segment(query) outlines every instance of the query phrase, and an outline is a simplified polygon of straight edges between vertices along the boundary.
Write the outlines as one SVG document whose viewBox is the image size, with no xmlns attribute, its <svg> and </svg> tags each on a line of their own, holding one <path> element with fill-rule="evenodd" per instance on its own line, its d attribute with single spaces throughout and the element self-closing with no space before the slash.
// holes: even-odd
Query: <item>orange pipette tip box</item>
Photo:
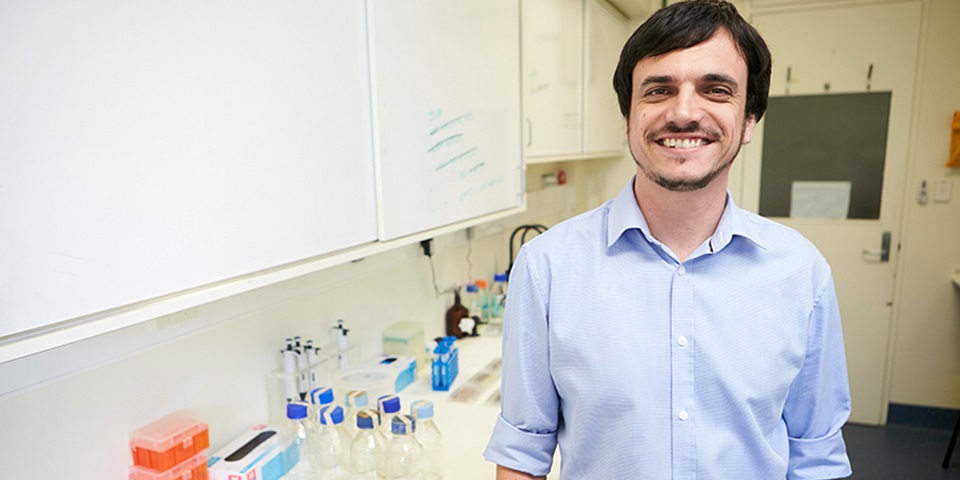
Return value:
<svg viewBox="0 0 960 480">
<path fill-rule="evenodd" d="M 193 418 L 178 414 L 170 414 L 138 429 L 130 434 L 130 445 L 134 466 L 142 467 L 159 472 L 164 472 L 188 460 L 209 447 L 209 433 L 207 425 Z"/>
<path fill-rule="evenodd" d="M 130 466 L 129 480 L 209 480 L 209 475 L 207 457 L 201 453 L 164 472 L 159 472 L 141 467 L 135 466 Z"/>
</svg>

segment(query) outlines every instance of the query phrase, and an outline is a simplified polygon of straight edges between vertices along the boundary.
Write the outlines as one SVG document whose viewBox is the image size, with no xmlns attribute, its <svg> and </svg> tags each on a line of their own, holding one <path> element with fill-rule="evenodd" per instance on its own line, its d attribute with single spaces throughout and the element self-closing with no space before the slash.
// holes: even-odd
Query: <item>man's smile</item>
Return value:
<svg viewBox="0 0 960 480">
<path fill-rule="evenodd" d="M 659 145 L 676 149 L 690 149 L 710 144 L 713 141 L 702 138 L 664 138 L 656 141 Z"/>
</svg>

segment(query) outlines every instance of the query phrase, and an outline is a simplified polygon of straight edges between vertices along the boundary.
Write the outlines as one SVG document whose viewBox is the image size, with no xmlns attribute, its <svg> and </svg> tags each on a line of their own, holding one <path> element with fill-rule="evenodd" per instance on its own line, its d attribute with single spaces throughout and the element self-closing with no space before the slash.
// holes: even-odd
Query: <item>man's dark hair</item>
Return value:
<svg viewBox="0 0 960 480">
<path fill-rule="evenodd" d="M 754 115 L 758 122 L 766 109 L 770 83 L 771 65 L 771 55 L 766 44 L 758 32 L 742 18 L 733 5 L 723 0 L 688 0 L 662 8 L 656 12 L 637 29 L 624 45 L 613 79 L 613 85 L 618 97 L 621 112 L 625 118 L 629 116 L 632 97 L 634 68 L 640 60 L 691 47 L 708 40 L 721 28 L 729 31 L 747 65 L 748 73 L 745 115 Z"/>
</svg>

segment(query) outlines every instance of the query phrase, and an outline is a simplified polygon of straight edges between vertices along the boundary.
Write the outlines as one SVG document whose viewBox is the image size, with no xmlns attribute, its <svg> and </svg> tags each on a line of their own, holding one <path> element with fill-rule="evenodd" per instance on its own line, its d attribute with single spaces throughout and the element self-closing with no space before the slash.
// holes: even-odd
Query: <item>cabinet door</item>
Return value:
<svg viewBox="0 0 960 480">
<path fill-rule="evenodd" d="M 581 152 L 582 133 L 581 128 L 582 28 L 582 0 L 522 0 L 522 42 L 523 90 L 525 125 L 524 139 L 526 156 L 539 156 L 573 154 Z"/>
<path fill-rule="evenodd" d="M 357 2 L 233 2 L 228 0 L 163 2 L 92 0 L 88 2 L 0 2 L 0 245 L 0 338 L 39 328 L 51 343 L 127 326 L 129 319 L 155 314 L 161 301 L 178 299 L 180 305 L 222 295 L 231 279 L 376 240 L 376 197 L 370 135 L 369 94 L 363 6 Z"/>
<path fill-rule="evenodd" d="M 585 53 L 583 114 L 584 118 L 583 145 L 583 152 L 587 154 L 605 152 L 622 152 L 625 147 L 624 119 L 620 113 L 617 98 L 612 85 L 612 77 L 618 61 L 620 52 L 627 36 L 627 27 L 623 22 L 598 0 L 586 0 L 585 11 L 585 27 L 584 43 Z"/>
<path fill-rule="evenodd" d="M 405 0 L 368 0 L 374 99 L 374 131 L 376 135 L 380 225 L 380 240 L 390 240 L 518 207 L 522 202 L 521 154 L 520 11 L 518 0 Z"/>
</svg>

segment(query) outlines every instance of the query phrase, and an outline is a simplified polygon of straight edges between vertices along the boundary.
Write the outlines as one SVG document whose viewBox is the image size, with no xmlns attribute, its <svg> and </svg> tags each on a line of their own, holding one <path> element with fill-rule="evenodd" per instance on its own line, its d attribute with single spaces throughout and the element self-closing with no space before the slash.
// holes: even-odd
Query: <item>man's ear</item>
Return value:
<svg viewBox="0 0 960 480">
<path fill-rule="evenodd" d="M 750 143 L 752 140 L 752 136 L 754 128 L 757 122 L 755 115 L 751 114 L 746 118 L 744 122 L 743 133 L 741 144 L 745 145 Z"/>
</svg>

